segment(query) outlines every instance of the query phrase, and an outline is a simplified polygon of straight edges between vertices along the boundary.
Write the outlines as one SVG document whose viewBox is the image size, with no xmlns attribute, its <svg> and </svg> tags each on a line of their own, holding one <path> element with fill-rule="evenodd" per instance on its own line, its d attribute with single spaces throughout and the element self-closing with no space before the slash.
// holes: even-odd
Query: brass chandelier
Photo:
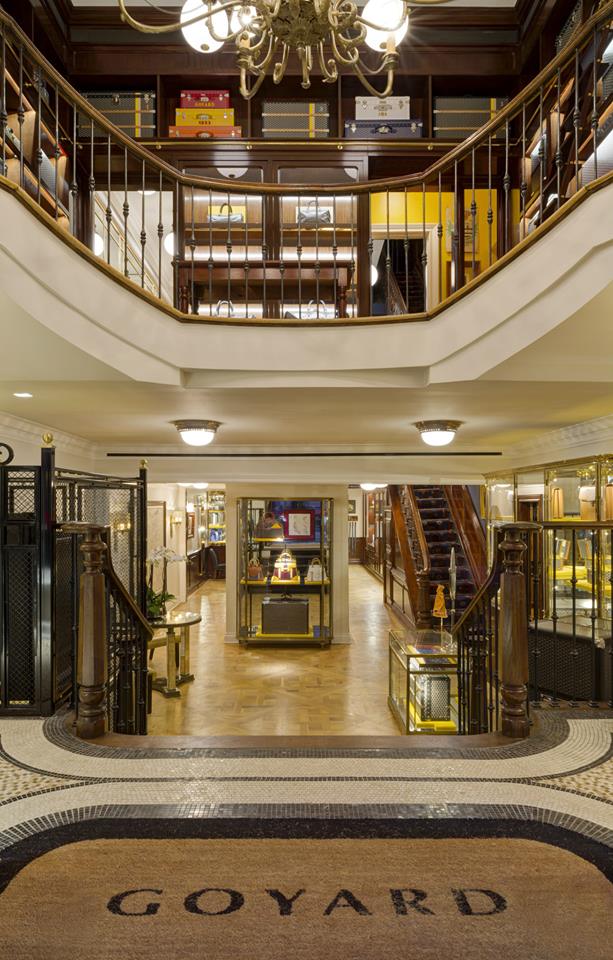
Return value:
<svg viewBox="0 0 613 960">
<path fill-rule="evenodd" d="M 126 9 L 126 0 L 118 0 L 122 20 L 141 32 L 155 34 L 169 33 L 181 30 L 188 43 L 199 52 L 213 54 L 227 42 L 235 46 L 240 74 L 240 93 L 246 99 L 254 97 L 271 68 L 274 83 L 279 85 L 285 75 L 291 54 L 295 53 L 301 66 L 302 88 L 309 89 L 314 63 L 318 63 L 324 83 L 333 83 L 338 79 L 339 67 L 352 69 L 370 94 L 382 98 L 389 96 L 393 88 L 395 70 L 399 62 L 397 47 L 408 31 L 409 6 L 442 4 L 449 0 L 369 0 L 362 9 L 354 0 L 253 0 L 247 4 L 230 0 L 186 0 L 178 21 L 162 25 L 147 24 L 136 19 Z M 364 45 L 379 53 L 379 66 L 371 68 L 361 59 Z M 368 79 L 367 75 L 385 75 L 385 87 L 378 91 Z M 169 13 L 151 0 L 146 0 L 153 9 Z"/>
</svg>

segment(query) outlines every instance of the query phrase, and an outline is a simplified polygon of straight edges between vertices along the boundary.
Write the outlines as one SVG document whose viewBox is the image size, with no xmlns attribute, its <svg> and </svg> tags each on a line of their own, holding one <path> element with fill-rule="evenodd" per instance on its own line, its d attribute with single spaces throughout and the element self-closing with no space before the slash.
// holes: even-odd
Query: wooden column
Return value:
<svg viewBox="0 0 613 960">
<path fill-rule="evenodd" d="M 62 525 L 63 532 L 84 535 L 80 550 L 83 556 L 84 570 L 80 579 L 78 643 L 77 664 L 78 710 L 76 731 L 79 738 L 92 739 L 103 735 L 107 729 L 106 690 L 108 679 L 106 600 L 104 566 L 107 547 L 102 538 L 103 526 L 75 522 Z"/>
<path fill-rule="evenodd" d="M 526 583 L 523 567 L 527 547 L 522 538 L 522 531 L 536 529 L 538 525 L 530 523 L 505 524 L 504 537 L 500 545 L 502 557 L 502 571 L 500 581 L 500 594 L 499 629 L 500 633 L 502 734 L 514 738 L 526 738 L 529 734 L 528 699 L 529 666 L 528 659 L 528 620 Z"/>
</svg>

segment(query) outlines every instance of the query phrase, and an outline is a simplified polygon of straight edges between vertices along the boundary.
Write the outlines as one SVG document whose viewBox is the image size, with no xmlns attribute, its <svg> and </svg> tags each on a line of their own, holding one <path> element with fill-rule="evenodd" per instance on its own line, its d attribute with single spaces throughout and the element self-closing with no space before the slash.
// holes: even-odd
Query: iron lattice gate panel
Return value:
<svg viewBox="0 0 613 960">
<path fill-rule="evenodd" d="M 39 591 L 40 545 L 39 539 L 41 506 L 40 489 L 40 468 L 4 466 L 0 468 L 0 709 L 4 712 L 38 712 L 40 707 L 40 649 L 41 635 L 39 615 L 40 595 Z"/>
</svg>

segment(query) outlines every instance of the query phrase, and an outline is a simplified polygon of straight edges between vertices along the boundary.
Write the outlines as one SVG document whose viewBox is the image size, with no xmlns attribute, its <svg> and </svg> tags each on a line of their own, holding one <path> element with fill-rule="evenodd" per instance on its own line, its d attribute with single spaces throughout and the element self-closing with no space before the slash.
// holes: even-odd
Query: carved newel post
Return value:
<svg viewBox="0 0 613 960">
<path fill-rule="evenodd" d="M 77 735 L 84 739 L 91 739 L 104 735 L 107 728 L 106 693 L 108 674 L 105 576 L 103 571 L 107 547 L 101 537 L 104 527 L 81 523 L 69 523 L 62 526 L 62 531 L 85 536 L 80 548 L 85 566 L 80 579 L 79 616 L 77 670 L 78 700 Z"/>
<path fill-rule="evenodd" d="M 502 733 L 506 736 L 523 739 L 529 735 L 529 722 L 527 710 L 527 692 L 529 677 L 528 644 L 528 623 L 525 576 L 523 570 L 523 561 L 527 548 L 521 537 L 522 529 L 533 528 L 533 524 L 513 524 L 505 528 L 505 535 L 500 547 L 502 555 L 502 570 L 500 582 L 501 593 L 500 602 L 501 680 Z"/>
</svg>

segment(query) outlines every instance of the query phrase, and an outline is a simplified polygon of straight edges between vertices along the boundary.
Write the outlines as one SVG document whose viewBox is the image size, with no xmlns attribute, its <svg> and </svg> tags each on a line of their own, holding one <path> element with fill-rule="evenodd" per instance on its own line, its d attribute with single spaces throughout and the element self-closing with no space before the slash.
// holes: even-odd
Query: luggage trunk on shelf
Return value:
<svg viewBox="0 0 613 960">
<path fill-rule="evenodd" d="M 382 99 L 375 97 L 355 97 L 355 116 L 357 120 L 368 120 L 372 121 L 383 120 L 410 120 L 410 97 L 389 97 Z"/>
<path fill-rule="evenodd" d="M 262 137 L 269 139 L 312 139 L 327 138 L 329 134 L 329 104 L 324 101 L 309 102 L 299 101 L 275 101 L 265 100 L 262 105 Z"/>
<path fill-rule="evenodd" d="M 507 102 L 507 98 L 495 98 L 468 96 L 461 97 L 434 97 L 434 122 L 433 133 L 435 138 L 464 140 L 491 119 Z M 499 137 L 504 136 L 504 131 L 499 131 L 492 136 Z"/>
<path fill-rule="evenodd" d="M 344 128 L 345 137 L 351 139 L 376 139 L 409 140 L 423 138 L 423 120 L 392 120 L 388 119 L 375 121 L 371 120 L 353 120 L 345 121 Z"/>
<path fill-rule="evenodd" d="M 262 603 L 262 633 L 266 635 L 309 635 L 309 601 L 305 598 L 277 597 L 265 597 Z"/>
<path fill-rule="evenodd" d="M 156 95 L 154 91 L 133 91 L 111 92 L 86 92 L 82 94 L 85 98 L 111 122 L 129 136 L 136 138 L 141 137 L 156 137 Z M 88 117 L 79 115 L 78 122 L 78 137 L 86 137 L 91 135 L 91 123 Z M 104 135 L 102 129 L 94 128 L 94 136 Z"/>
</svg>

